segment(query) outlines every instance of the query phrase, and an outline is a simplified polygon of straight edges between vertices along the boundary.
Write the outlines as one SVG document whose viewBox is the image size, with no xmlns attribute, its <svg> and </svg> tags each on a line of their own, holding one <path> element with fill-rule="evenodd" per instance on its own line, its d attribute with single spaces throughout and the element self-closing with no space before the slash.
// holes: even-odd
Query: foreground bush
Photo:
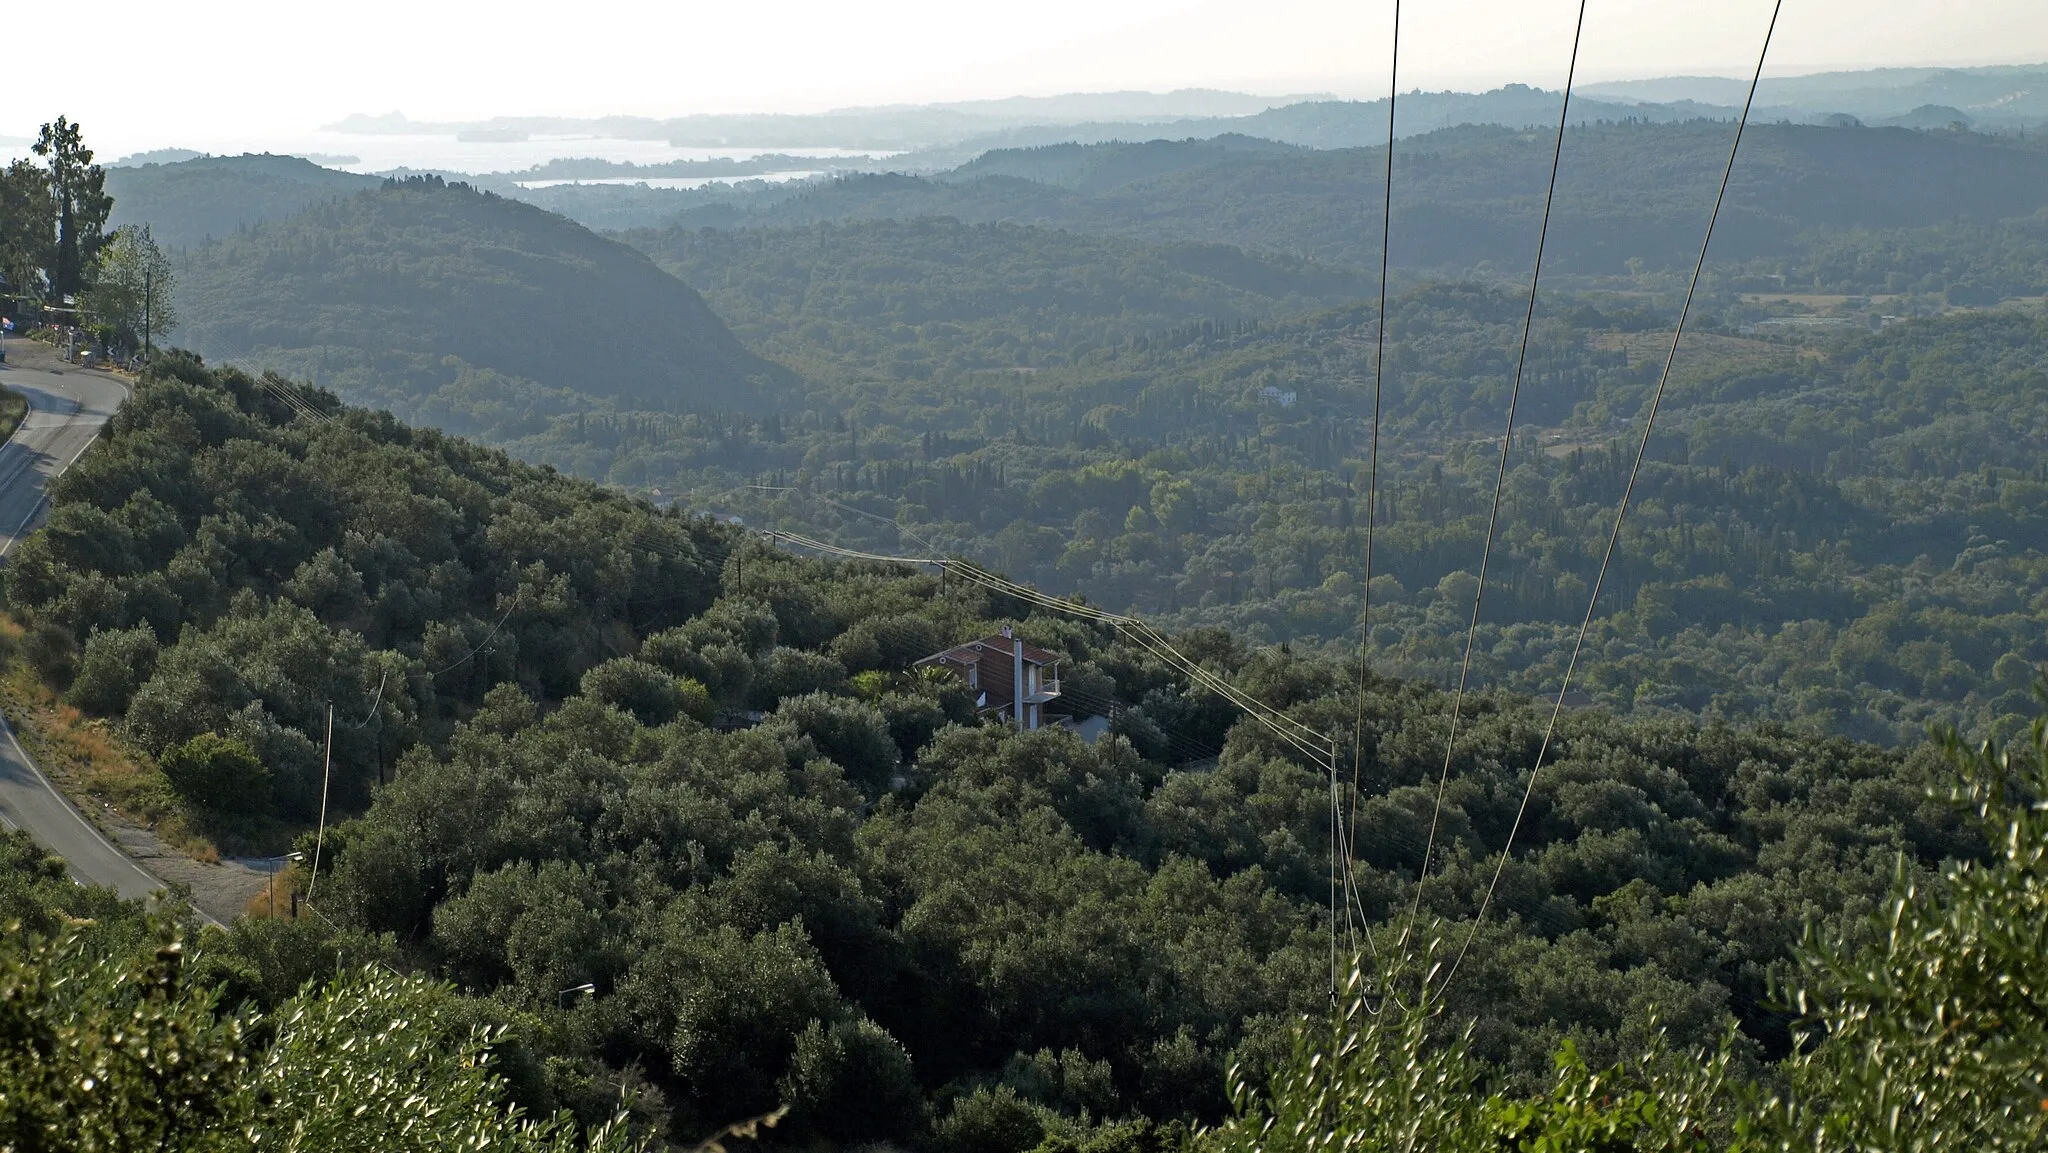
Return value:
<svg viewBox="0 0 2048 1153">
<path fill-rule="evenodd" d="M 1951 863 L 1930 880 L 1915 880 L 1903 863 L 1893 900 L 1859 927 L 1827 937 L 1809 931 L 1787 1000 L 1802 1015 L 1801 1047 L 1778 1066 L 1744 1075 L 1733 1037 L 1718 1050 L 1674 1055 L 1654 1033 L 1632 1058 L 1601 1072 L 1589 1068 L 1568 1040 L 1558 1057 L 1554 1092 L 1533 1101 L 1487 1090 L 1491 1071 L 1449 1027 L 1439 1001 L 1366 996 L 1357 977 L 1348 1011 L 1331 1026 L 1304 1029 L 1293 1057 L 1259 1090 L 1245 1069 L 1233 1069 L 1234 1120 L 1203 1138 L 1206 1153 L 1342 1150 L 1528 1151 L 1845 1150 L 1929 1153 L 1939 1150 L 2037 1150 L 2048 1146 L 2048 720 L 2038 720 L 2020 745 L 1966 749 L 1951 735 L 1944 741 L 1955 800 L 1971 809 L 1994 852 L 1990 861 Z"/>
<path fill-rule="evenodd" d="M 0 1148 L 21 1153 L 156 1150 L 199 1151 L 371 1149 L 385 1151 L 493 1150 L 508 1153 L 612 1153 L 637 1147 L 617 1123 L 585 1135 L 563 1117 L 537 1122 L 506 1103 L 506 1085 L 493 1069 L 490 1033 L 459 1025 L 452 992 L 431 983 L 365 970 L 304 991 L 268 1014 L 223 1012 L 213 991 L 186 982 L 184 948 L 173 939 L 153 950 L 107 952 L 77 931 L 57 938 L 17 935 L 0 949 Z"/>
</svg>

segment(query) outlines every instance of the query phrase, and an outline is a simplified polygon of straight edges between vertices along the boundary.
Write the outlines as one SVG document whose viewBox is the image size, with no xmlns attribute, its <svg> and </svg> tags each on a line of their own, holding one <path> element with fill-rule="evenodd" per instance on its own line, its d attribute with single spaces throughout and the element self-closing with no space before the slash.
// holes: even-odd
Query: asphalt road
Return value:
<svg viewBox="0 0 2048 1153">
<path fill-rule="evenodd" d="M 127 397 L 126 384 L 104 373 L 64 367 L 53 351 L 23 339 L 6 341 L 7 361 L 0 364 L 0 386 L 27 395 L 31 409 L 12 438 L 0 447 L 0 559 L 41 520 L 46 484 L 86 451 L 106 421 Z M 162 882 L 121 851 L 62 796 L 27 755 L 9 727 L 0 720 L 0 818 L 8 827 L 26 829 L 41 845 L 64 858 L 75 881 L 111 887 L 127 898 L 146 897 L 164 888 Z"/>
</svg>

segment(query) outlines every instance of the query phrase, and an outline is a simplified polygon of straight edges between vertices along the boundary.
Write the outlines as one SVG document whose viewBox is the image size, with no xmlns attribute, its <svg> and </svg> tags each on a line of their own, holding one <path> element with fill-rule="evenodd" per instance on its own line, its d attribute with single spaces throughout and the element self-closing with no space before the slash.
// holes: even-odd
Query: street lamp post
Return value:
<svg viewBox="0 0 2048 1153">
<path fill-rule="evenodd" d="M 595 994 L 596 986 L 592 983 L 584 983 L 558 991 L 558 1009 L 566 1011 L 570 998 L 579 994 Z"/>
</svg>

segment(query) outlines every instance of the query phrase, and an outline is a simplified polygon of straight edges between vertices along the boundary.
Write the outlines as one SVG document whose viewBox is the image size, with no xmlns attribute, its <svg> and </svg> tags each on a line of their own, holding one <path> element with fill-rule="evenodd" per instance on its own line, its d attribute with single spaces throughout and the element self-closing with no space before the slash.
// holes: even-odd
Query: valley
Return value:
<svg viewBox="0 0 2048 1153">
<path fill-rule="evenodd" d="M 647 150 L 513 171 L 360 173 L 283 155 L 196 156 L 101 169 L 78 138 L 7 170 L 0 261 L 19 322 L 0 381 L 29 400 L 0 484 L 0 694 L 22 739 L 0 763 L 0 984 L 0 1145 L 87 1117 L 98 1148 L 375 1148 L 909 1150 L 919 1153 L 1248 1153 L 1348 1145 L 1445 1149 L 2032 1148 L 2048 1128 L 2033 1087 L 2048 1023 L 2035 995 L 2048 787 L 2048 159 L 2023 99 L 1981 107 L 2034 72 L 1981 69 L 1773 80 L 1734 158 L 1728 93 L 1700 81 L 1598 85 L 1556 136 L 1553 91 L 1416 92 L 1388 150 L 1385 104 L 1183 90 L 735 117 L 340 121 L 327 135 L 442 136 L 500 151 L 574 129 Z M 662 158 L 741 128 L 790 156 Z M 850 152 L 818 179 L 756 180 L 805 146 Z M 1688 278 L 1725 164 L 1728 196 L 1696 283 Z"/>
</svg>

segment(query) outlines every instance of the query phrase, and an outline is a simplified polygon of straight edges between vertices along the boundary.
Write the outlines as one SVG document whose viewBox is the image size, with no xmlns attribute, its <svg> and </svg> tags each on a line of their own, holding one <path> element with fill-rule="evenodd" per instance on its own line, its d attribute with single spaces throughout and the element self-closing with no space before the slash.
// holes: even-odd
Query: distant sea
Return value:
<svg viewBox="0 0 2048 1153">
<path fill-rule="evenodd" d="M 516 141 L 459 140 L 453 135 L 405 134 L 379 135 L 315 131 L 301 133 L 246 136 L 196 132 L 162 139 L 128 141 L 87 137 L 102 163 L 147 150 L 175 147 L 216 155 L 268 152 L 308 157 L 327 166 L 360 173 L 381 173 L 404 169 L 470 174 L 515 173 L 558 159 L 595 159 L 648 165 L 681 160 L 748 159 L 766 153 L 823 159 L 886 156 L 892 154 L 835 148 L 674 147 L 663 141 L 581 136 L 538 136 Z M 0 159 L 28 156 L 29 140 L 0 137 Z M 704 182 L 648 181 L 663 187 L 695 186 Z M 778 173 L 737 179 L 791 179 L 796 173 Z"/>
</svg>

